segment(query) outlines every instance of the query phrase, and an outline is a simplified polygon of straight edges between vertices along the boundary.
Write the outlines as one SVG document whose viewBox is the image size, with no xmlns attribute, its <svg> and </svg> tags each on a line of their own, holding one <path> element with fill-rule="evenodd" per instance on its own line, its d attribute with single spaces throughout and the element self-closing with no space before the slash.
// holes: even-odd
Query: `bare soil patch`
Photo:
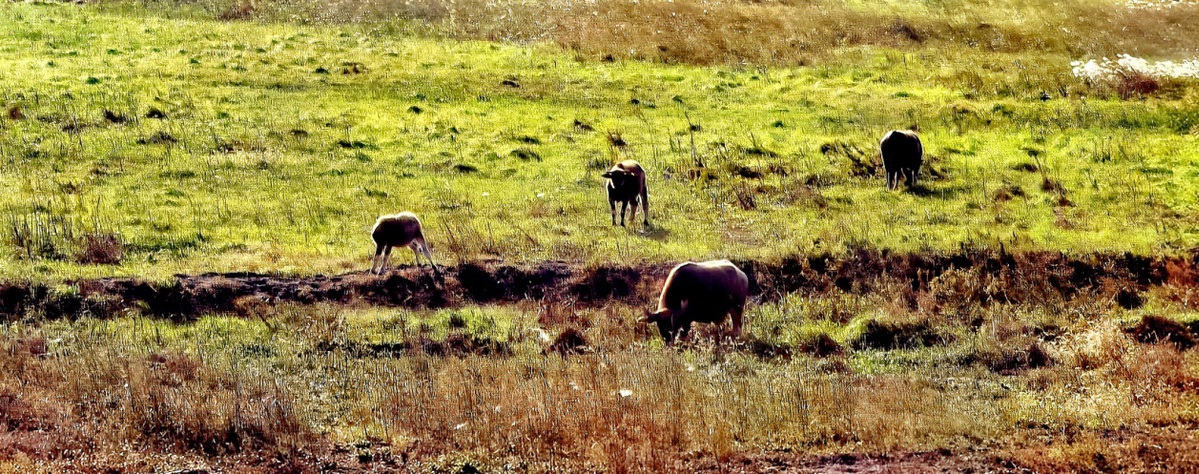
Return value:
<svg viewBox="0 0 1199 474">
<path fill-rule="evenodd" d="M 545 262 L 533 265 L 509 265 L 493 261 L 448 267 L 441 278 L 424 268 L 402 267 L 380 277 L 359 271 L 340 275 L 284 276 L 250 273 L 179 275 L 169 283 L 153 283 L 134 278 L 104 278 L 67 282 L 79 291 L 62 293 L 43 283 L 0 282 L 0 318 L 16 320 L 35 312 L 45 318 L 108 317 L 125 308 L 138 308 L 147 314 L 184 320 L 215 312 L 236 312 L 236 301 L 252 296 L 270 304 L 282 302 L 380 305 L 413 308 L 439 308 L 530 300 L 550 300 L 599 305 L 614 301 L 645 305 L 653 301 L 672 264 L 586 267 L 564 262 Z M 1006 253 L 987 250 L 964 251 L 956 254 L 905 254 L 873 250 L 858 250 L 846 256 L 799 256 L 779 262 L 737 261 L 751 279 L 751 292 L 758 301 L 772 301 L 795 291 L 819 294 L 838 291 L 859 294 L 885 290 L 914 309 L 929 304 L 1054 303 L 1081 297 L 1103 299 L 1123 306 L 1131 296 L 1160 285 L 1195 286 L 1199 279 L 1199 251 L 1183 257 L 1145 257 L 1128 254 L 1100 254 L 1073 256 L 1055 252 Z"/>
</svg>

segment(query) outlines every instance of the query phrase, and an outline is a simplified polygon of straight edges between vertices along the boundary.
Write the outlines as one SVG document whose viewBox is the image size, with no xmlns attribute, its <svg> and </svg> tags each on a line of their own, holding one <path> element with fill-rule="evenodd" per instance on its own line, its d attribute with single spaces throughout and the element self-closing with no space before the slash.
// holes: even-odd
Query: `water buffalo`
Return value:
<svg viewBox="0 0 1199 474">
<path fill-rule="evenodd" d="M 678 265 L 672 269 L 664 285 L 656 311 L 647 313 L 643 321 L 656 323 L 664 340 L 670 345 L 677 338 L 686 337 L 693 322 L 712 323 L 722 323 L 727 315 L 732 314 L 733 337 L 740 337 L 744 307 L 749 291 L 749 285 L 747 275 L 726 259 L 699 263 L 687 262 Z"/>
<path fill-rule="evenodd" d="M 612 216 L 612 224 L 616 226 L 616 202 L 622 203 L 620 225 L 625 227 L 625 211 L 631 202 L 632 209 L 628 219 L 635 222 L 638 204 L 643 208 L 643 225 L 648 227 L 648 197 L 645 171 L 636 160 L 626 160 L 617 164 L 601 175 L 608 180 L 606 190 Z"/>
<path fill-rule="evenodd" d="M 921 142 L 916 133 L 912 131 L 901 131 L 895 130 L 887 133 L 880 142 L 880 150 L 886 174 L 888 190 L 897 189 L 901 173 L 905 176 L 909 187 L 917 185 L 919 171 L 923 161 L 923 150 Z"/>
<path fill-rule="evenodd" d="M 424 238 L 420 222 L 416 215 L 410 212 L 402 212 L 398 214 L 380 216 L 372 229 L 371 235 L 376 245 L 376 249 L 370 272 L 375 273 L 378 265 L 377 274 L 382 274 L 384 270 L 393 247 L 410 247 L 413 252 L 417 266 L 422 265 L 419 258 L 422 253 L 428 261 L 435 274 L 439 273 L 438 269 L 432 258 L 431 253 Z"/>
</svg>

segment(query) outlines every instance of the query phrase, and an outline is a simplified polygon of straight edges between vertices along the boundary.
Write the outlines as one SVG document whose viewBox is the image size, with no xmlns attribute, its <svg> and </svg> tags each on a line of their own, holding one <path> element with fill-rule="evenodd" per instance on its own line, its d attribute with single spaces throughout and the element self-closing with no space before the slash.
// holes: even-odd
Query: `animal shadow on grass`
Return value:
<svg viewBox="0 0 1199 474">
<path fill-rule="evenodd" d="M 638 235 L 653 240 L 663 241 L 669 238 L 671 234 L 670 231 L 662 227 L 656 225 L 652 225 L 647 228 L 642 228 L 637 231 Z"/>
<path fill-rule="evenodd" d="M 932 188 L 924 184 L 919 184 L 907 187 L 907 192 L 915 196 L 925 198 L 929 197 L 942 199 L 947 201 L 955 199 L 960 194 L 967 191 L 966 188 L 958 186 L 949 186 Z"/>
</svg>

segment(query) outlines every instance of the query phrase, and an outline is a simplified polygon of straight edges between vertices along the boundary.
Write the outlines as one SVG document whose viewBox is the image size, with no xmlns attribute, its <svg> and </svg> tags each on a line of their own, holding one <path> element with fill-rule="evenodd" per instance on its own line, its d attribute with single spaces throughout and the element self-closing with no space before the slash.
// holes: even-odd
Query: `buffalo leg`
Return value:
<svg viewBox="0 0 1199 474">
<path fill-rule="evenodd" d="M 420 259 L 421 255 L 420 254 L 420 247 L 414 240 L 409 246 L 409 247 L 413 253 L 414 257 L 414 262 L 418 268 L 424 266 Z"/>
<path fill-rule="evenodd" d="M 637 211 L 639 204 L 637 200 L 632 200 L 630 204 L 630 208 L 629 221 L 631 223 L 635 223 L 636 219 Z"/>
<path fill-rule="evenodd" d="M 627 210 L 628 205 L 628 201 L 622 201 L 620 212 L 620 224 L 622 227 L 626 225 L 625 222 L 625 214 Z"/>
<path fill-rule="evenodd" d="M 616 204 L 615 200 L 613 200 L 609 199 L 612 224 L 614 227 L 616 224 Z"/>
<path fill-rule="evenodd" d="M 744 306 L 735 306 L 731 311 L 731 320 L 733 327 L 733 333 L 734 339 L 739 339 L 741 335 Z"/>
<path fill-rule="evenodd" d="M 425 257 L 428 260 L 429 264 L 433 270 L 434 274 L 440 275 L 438 268 L 432 258 L 431 252 L 427 244 L 422 238 L 418 238 L 413 244 L 414 256 L 418 247 L 420 251 Z M 417 260 L 419 266 L 419 257 Z"/>
<path fill-rule="evenodd" d="M 641 194 L 641 201 L 643 217 L 643 225 L 647 227 L 650 225 L 648 219 L 649 213 L 648 206 L 648 197 L 647 193 L 644 189 Z"/>
<path fill-rule="evenodd" d="M 376 273 L 376 266 L 378 265 L 380 257 L 384 250 L 384 246 L 380 244 L 377 244 L 375 253 L 372 259 L 370 273 Z"/>
<path fill-rule="evenodd" d="M 919 170 L 918 168 L 909 169 L 910 176 L 909 179 L 909 187 L 913 187 L 917 185 Z"/>
<path fill-rule="evenodd" d="M 393 247 L 389 245 L 384 246 L 384 251 L 381 265 L 380 265 L 378 273 L 383 274 L 390 256 Z"/>
</svg>

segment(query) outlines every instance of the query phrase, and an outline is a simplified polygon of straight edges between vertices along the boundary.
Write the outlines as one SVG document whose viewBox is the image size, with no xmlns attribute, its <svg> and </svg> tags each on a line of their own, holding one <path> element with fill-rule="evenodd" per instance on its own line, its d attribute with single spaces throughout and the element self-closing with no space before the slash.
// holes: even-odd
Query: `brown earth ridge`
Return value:
<svg viewBox="0 0 1199 474">
<path fill-rule="evenodd" d="M 441 308 L 532 300 L 552 300 L 565 303 L 598 305 L 614 300 L 632 304 L 651 304 L 672 265 L 664 264 L 584 266 L 556 261 L 528 265 L 507 265 L 499 262 L 467 263 L 445 268 L 444 276 L 438 279 L 427 268 L 401 267 L 381 277 L 362 271 L 339 275 L 285 276 L 249 273 L 207 273 L 196 275 L 176 275 L 172 282 L 150 282 L 134 278 L 99 278 L 65 282 L 79 291 L 62 291 L 44 282 L 0 281 L 0 319 L 11 321 L 39 313 L 46 318 L 109 317 L 132 307 L 150 315 L 186 321 L 205 314 L 238 312 L 248 299 L 269 303 L 300 303 L 361 304 L 413 308 Z M 1073 255 L 1056 252 L 1007 253 L 1001 250 L 965 250 L 951 254 L 904 254 L 881 250 L 856 250 L 844 256 L 809 256 L 788 258 L 776 263 L 741 260 L 733 261 L 749 275 L 754 301 L 773 301 L 795 291 L 818 294 L 840 291 L 856 294 L 891 291 L 914 309 L 927 304 L 1050 304 L 1081 298 L 1108 299 L 1127 309 L 1141 305 L 1141 292 L 1158 285 L 1199 286 L 1199 248 L 1183 256 L 1145 257 L 1128 253 Z"/>
</svg>

